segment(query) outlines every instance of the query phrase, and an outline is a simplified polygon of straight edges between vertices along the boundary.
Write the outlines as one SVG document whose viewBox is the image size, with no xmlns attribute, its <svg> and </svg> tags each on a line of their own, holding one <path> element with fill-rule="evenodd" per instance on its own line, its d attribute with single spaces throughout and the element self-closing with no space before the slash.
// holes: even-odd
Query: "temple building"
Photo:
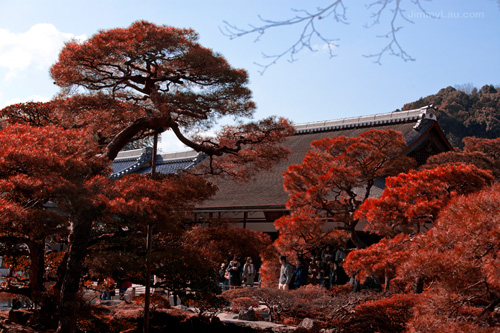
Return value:
<svg viewBox="0 0 500 333">
<path fill-rule="evenodd" d="M 271 170 L 259 172 L 253 180 L 242 184 L 226 179 L 218 179 L 214 181 L 219 189 L 215 196 L 196 207 L 194 219 L 200 223 L 210 218 L 230 219 L 242 227 L 269 233 L 275 233 L 274 220 L 290 212 L 285 208 L 288 196 L 283 187 L 282 175 L 290 165 L 301 163 L 312 142 L 327 137 L 344 136 L 355 137 L 368 130 L 375 129 L 385 130 L 392 129 L 402 133 L 407 144 L 406 155 L 414 158 L 419 165 L 424 164 L 429 156 L 453 149 L 440 128 L 433 107 L 429 106 L 424 108 L 328 121 L 295 125 L 295 134 L 287 138 L 282 145 L 290 149 L 291 153 L 288 159 L 274 166 Z M 121 152 L 113 164 L 113 177 L 118 178 L 125 174 L 134 172 L 147 173 L 151 171 L 151 149 L 145 149 Z M 169 173 L 194 167 L 205 158 L 202 154 L 191 151 L 181 153 L 159 154 L 157 158 L 157 172 Z M 382 194 L 384 183 L 382 179 L 371 192 L 375 196 Z"/>
</svg>

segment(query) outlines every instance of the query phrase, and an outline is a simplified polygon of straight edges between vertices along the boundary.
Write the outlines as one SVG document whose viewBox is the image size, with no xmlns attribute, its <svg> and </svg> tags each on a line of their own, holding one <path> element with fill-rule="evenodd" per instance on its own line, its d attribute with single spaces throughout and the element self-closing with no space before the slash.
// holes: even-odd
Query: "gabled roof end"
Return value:
<svg viewBox="0 0 500 333">
<path fill-rule="evenodd" d="M 423 109 L 420 114 L 417 123 L 413 128 L 418 131 L 421 127 L 424 119 L 428 119 L 433 121 L 437 121 L 437 115 L 433 112 L 437 111 L 433 106 L 432 104 L 430 105 L 420 109 L 419 110 Z"/>
</svg>

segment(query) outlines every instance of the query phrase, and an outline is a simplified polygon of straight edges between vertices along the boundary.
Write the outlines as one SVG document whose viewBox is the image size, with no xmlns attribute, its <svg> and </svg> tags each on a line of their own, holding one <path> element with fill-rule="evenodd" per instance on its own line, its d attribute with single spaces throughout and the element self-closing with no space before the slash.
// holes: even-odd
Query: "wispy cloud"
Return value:
<svg viewBox="0 0 500 333">
<path fill-rule="evenodd" d="M 328 43 L 318 44 L 314 44 L 312 47 L 314 51 L 318 51 L 322 53 L 331 53 L 337 49 L 338 47 L 338 42 L 336 41 L 332 41 Z"/>
<path fill-rule="evenodd" d="M 51 98 L 46 96 L 38 95 L 29 96 L 29 97 L 24 99 L 16 98 L 7 101 L 3 101 L 2 97 L 3 97 L 0 93 L 0 109 L 9 105 L 20 103 L 31 102 L 46 102 L 50 100 L 51 100 Z"/>
<path fill-rule="evenodd" d="M 0 29 L 0 68 L 6 68 L 8 73 L 4 76 L 4 80 L 9 80 L 21 73 L 30 69 L 45 70 L 56 61 L 59 52 L 63 46 L 65 41 L 72 39 L 85 39 L 85 36 L 77 36 L 73 34 L 61 32 L 52 24 L 47 24 L 43 23 L 32 26 L 28 31 L 21 33 L 15 33 L 5 29 Z"/>
</svg>

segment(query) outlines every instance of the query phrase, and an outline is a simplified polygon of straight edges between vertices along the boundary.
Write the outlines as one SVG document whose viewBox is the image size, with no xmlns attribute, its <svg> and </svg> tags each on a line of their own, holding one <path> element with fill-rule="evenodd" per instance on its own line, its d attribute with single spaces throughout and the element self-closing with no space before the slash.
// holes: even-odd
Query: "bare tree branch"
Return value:
<svg viewBox="0 0 500 333">
<path fill-rule="evenodd" d="M 381 64 L 381 60 L 384 54 L 392 55 L 400 58 L 404 61 L 415 61 L 415 59 L 403 49 L 398 39 L 397 34 L 403 27 L 396 24 L 398 18 L 399 18 L 409 23 L 414 23 L 405 14 L 405 10 L 401 7 L 401 3 L 405 0 L 378 0 L 367 5 L 368 10 L 374 7 L 379 7 L 370 15 L 373 20 L 371 24 L 365 26 L 369 28 L 380 23 L 381 17 L 385 11 L 390 10 L 391 14 L 390 29 L 386 34 L 377 36 L 379 38 L 384 38 L 388 40 L 387 44 L 380 52 L 372 54 L 363 55 L 368 58 L 375 58 L 374 63 Z M 415 5 L 427 16 L 430 17 L 435 18 L 424 10 L 419 0 L 409 0 Z M 394 1 L 394 6 L 389 9 L 389 7 Z"/>
<path fill-rule="evenodd" d="M 296 16 L 283 20 L 275 20 L 265 19 L 258 15 L 261 25 L 249 25 L 248 29 L 238 27 L 224 20 L 224 27 L 220 29 L 222 33 L 232 39 L 249 35 L 257 35 L 254 42 L 260 41 L 263 35 L 269 30 L 290 26 L 301 26 L 302 28 L 298 37 L 293 44 L 279 53 L 271 55 L 262 53 L 264 59 L 268 59 L 267 64 L 255 63 L 262 69 L 259 71 L 262 75 L 269 67 L 277 63 L 281 59 L 287 56 L 289 62 L 297 61 L 297 55 L 304 50 L 315 52 L 314 42 L 318 41 L 324 44 L 328 50 L 330 58 L 335 56 L 334 51 L 338 38 L 326 37 L 324 31 L 317 28 L 317 22 L 329 17 L 340 23 L 348 24 L 346 13 L 346 7 L 343 0 L 335 0 L 325 7 L 317 7 L 315 11 L 292 9 Z M 398 34 L 403 27 L 397 23 L 402 20 L 413 24 L 406 14 L 402 4 L 404 2 L 414 4 L 426 17 L 437 18 L 426 12 L 421 4 L 421 0 L 377 0 L 371 2 L 366 6 L 368 10 L 375 10 L 371 15 L 372 21 L 365 27 L 372 27 L 382 21 L 382 17 L 386 12 L 390 12 L 389 31 L 385 34 L 376 37 L 387 39 L 387 43 L 379 52 L 363 56 L 374 59 L 374 63 L 381 64 L 383 55 L 390 55 L 398 57 L 406 62 L 416 60 L 410 54 L 405 51 L 398 38 Z"/>
<path fill-rule="evenodd" d="M 285 50 L 275 55 L 270 55 L 263 53 L 263 57 L 270 60 L 268 63 L 264 64 L 255 63 L 262 68 L 259 72 L 262 74 L 271 66 L 277 63 L 278 60 L 288 55 L 289 57 L 288 61 L 293 62 L 297 60 L 296 55 L 305 49 L 313 52 L 317 51 L 314 47 L 313 41 L 317 38 L 327 46 L 330 58 L 334 56 L 334 47 L 338 39 L 328 38 L 316 27 L 315 22 L 330 17 L 339 22 L 347 24 L 346 9 L 342 0 L 337 0 L 325 7 L 318 7 L 313 13 L 306 10 L 292 9 L 297 15 L 287 20 L 277 21 L 266 19 L 259 17 L 263 25 L 258 26 L 250 25 L 250 29 L 243 29 L 224 21 L 225 27 L 220 31 L 231 39 L 233 39 L 247 35 L 258 34 L 253 42 L 258 42 L 265 33 L 267 31 L 271 29 L 286 26 L 299 25 L 303 25 L 301 33 L 295 43 Z"/>
</svg>

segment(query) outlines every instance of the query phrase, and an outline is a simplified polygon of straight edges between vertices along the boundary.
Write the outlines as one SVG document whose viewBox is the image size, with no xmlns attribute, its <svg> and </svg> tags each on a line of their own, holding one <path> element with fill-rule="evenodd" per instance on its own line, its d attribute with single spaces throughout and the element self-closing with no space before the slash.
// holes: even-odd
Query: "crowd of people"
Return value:
<svg viewBox="0 0 500 333">
<path fill-rule="evenodd" d="M 223 290 L 244 286 L 249 287 L 253 287 L 254 285 L 257 272 L 256 268 L 251 257 L 247 257 L 243 266 L 241 264 L 237 256 L 234 256 L 232 260 L 228 264 L 224 263 L 221 264 L 218 275 Z"/>
<path fill-rule="evenodd" d="M 287 261 L 286 256 L 279 256 L 281 266 L 278 284 L 278 288 L 286 290 L 291 289 L 296 289 L 305 285 L 317 285 L 329 288 L 332 286 L 345 284 L 350 281 L 342 266 L 345 256 L 343 246 L 336 249 L 328 245 L 316 254 L 308 258 L 298 257 L 293 265 Z M 254 265 L 251 257 L 247 257 L 243 266 L 236 256 L 227 263 L 221 263 L 218 275 L 219 281 L 223 290 L 240 287 L 253 287 L 255 284 L 258 270 Z"/>
<path fill-rule="evenodd" d="M 297 257 L 294 265 L 288 262 L 286 257 L 282 255 L 279 258 L 281 266 L 278 284 L 278 288 L 286 290 L 299 288 L 305 285 L 318 285 L 328 288 L 335 285 L 340 285 L 349 282 L 349 278 L 346 274 L 342 266 L 345 256 L 343 248 L 334 249 L 330 246 L 327 246 L 315 255 L 308 258 Z M 258 270 L 251 257 L 247 257 L 243 264 L 236 255 L 230 261 L 221 263 L 218 273 L 218 280 L 223 290 L 227 290 L 231 288 L 246 287 L 253 287 L 257 282 L 260 287 L 260 278 L 258 278 Z M 115 293 L 115 289 L 119 289 L 120 299 L 124 299 L 125 291 L 132 286 L 130 281 L 126 279 L 116 282 L 110 277 L 100 281 L 99 285 L 102 291 L 101 300 L 110 300 Z M 157 286 L 161 284 L 159 279 L 155 275 L 153 285 Z"/>
<path fill-rule="evenodd" d="M 278 288 L 284 290 L 301 288 L 301 286 L 308 285 L 318 285 L 327 288 L 336 285 L 341 285 L 350 281 L 342 266 L 342 261 L 337 262 L 335 261 L 322 262 L 319 258 L 312 259 L 308 262 L 301 258 L 297 258 L 295 267 L 293 266 L 287 261 L 286 256 L 280 256 L 281 267 Z"/>
</svg>

